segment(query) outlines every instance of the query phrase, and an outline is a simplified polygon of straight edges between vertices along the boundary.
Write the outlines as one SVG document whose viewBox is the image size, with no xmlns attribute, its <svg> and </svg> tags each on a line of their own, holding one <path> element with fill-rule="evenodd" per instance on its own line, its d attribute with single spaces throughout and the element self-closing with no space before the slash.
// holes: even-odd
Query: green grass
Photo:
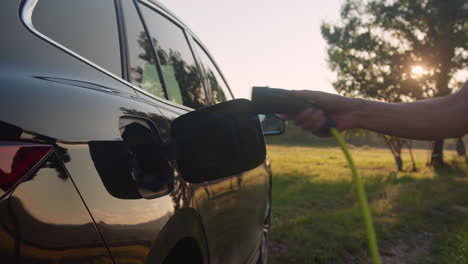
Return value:
<svg viewBox="0 0 468 264">
<path fill-rule="evenodd" d="M 425 166 L 428 154 L 426 150 L 415 150 L 418 172 L 410 172 L 409 155 L 403 154 L 408 171 L 396 173 L 392 156 L 387 149 L 366 148 L 350 149 L 365 185 L 373 214 L 382 256 L 386 259 L 408 255 L 409 263 L 468 263 L 468 212 L 464 212 L 464 206 L 468 206 L 468 168 L 464 160 L 458 159 L 453 152 L 446 152 L 446 160 L 450 161 L 450 166 L 436 171 Z M 351 173 L 341 151 L 335 147 L 296 147 L 268 145 L 268 151 L 273 167 L 273 191 L 270 263 L 369 263 L 365 232 L 354 187 L 351 180 Z M 410 254 L 423 243 L 428 247 L 419 253 Z"/>
</svg>

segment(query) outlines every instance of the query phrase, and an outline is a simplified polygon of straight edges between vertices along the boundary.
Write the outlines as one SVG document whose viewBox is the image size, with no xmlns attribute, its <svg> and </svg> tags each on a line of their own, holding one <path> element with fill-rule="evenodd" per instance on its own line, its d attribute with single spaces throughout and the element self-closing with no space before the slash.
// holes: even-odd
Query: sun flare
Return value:
<svg viewBox="0 0 468 264">
<path fill-rule="evenodd" d="M 413 77 L 417 78 L 422 76 L 428 73 L 426 69 L 422 66 L 418 65 L 416 65 L 412 67 L 411 72 Z"/>
</svg>

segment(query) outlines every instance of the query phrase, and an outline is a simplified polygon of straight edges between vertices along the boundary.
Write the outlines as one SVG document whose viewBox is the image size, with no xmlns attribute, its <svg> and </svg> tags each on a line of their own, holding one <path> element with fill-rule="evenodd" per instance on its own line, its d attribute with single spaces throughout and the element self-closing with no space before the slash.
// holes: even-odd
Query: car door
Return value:
<svg viewBox="0 0 468 264">
<path fill-rule="evenodd" d="M 159 107 L 166 117 L 171 121 L 186 112 L 215 103 L 232 99 L 230 92 L 221 100 L 213 100 L 214 89 L 207 93 L 208 84 L 205 79 L 204 73 L 194 57 L 193 48 L 190 44 L 191 36 L 186 29 L 168 14 L 152 4 L 145 2 L 137 2 L 139 10 L 144 20 L 159 63 L 161 67 L 160 77 L 163 81 L 168 98 L 176 104 Z M 195 191 L 196 199 L 205 230 L 212 263 L 245 263 L 247 254 L 242 252 L 241 239 L 253 230 L 246 228 L 245 218 L 246 208 L 241 206 L 243 184 L 242 179 L 244 175 L 233 175 L 233 176 L 206 183 L 190 185 Z M 256 246 L 251 245 L 250 254 Z"/>
<path fill-rule="evenodd" d="M 233 217 L 229 220 L 236 223 L 238 229 L 239 249 L 239 253 L 241 260 L 247 262 L 251 259 L 259 245 L 264 229 L 264 225 L 269 209 L 269 200 L 270 176 L 267 168 L 263 165 L 257 168 L 238 175 L 233 175 L 230 179 L 230 188 L 236 192 L 228 201 L 225 196 L 221 195 L 221 199 L 211 201 L 204 199 L 199 199 L 208 204 L 213 203 L 230 204 L 229 208 Z M 194 37 L 192 45 L 202 66 L 210 97 L 213 103 L 220 103 L 234 98 L 219 68 L 202 44 Z M 208 183 L 210 189 L 214 189 L 219 188 L 217 183 Z M 206 206 L 205 210 L 210 211 L 218 206 Z M 212 217 L 213 221 L 217 221 L 212 212 L 205 214 Z"/>
<path fill-rule="evenodd" d="M 252 171 L 218 180 L 200 184 L 192 184 L 199 211 L 203 221 L 210 251 L 211 260 L 215 263 L 243 263 L 249 260 L 258 246 L 262 235 L 268 200 L 269 182 L 269 174 L 263 165 Z M 187 111 L 233 99 L 232 95 L 224 79 L 212 60 L 199 43 L 193 40 L 191 33 L 168 14 L 150 3 L 144 2 L 138 2 L 139 11 L 144 19 L 158 62 L 161 66 L 160 74 L 168 99 L 176 104 L 159 107 L 168 119 L 172 120 Z"/>
</svg>

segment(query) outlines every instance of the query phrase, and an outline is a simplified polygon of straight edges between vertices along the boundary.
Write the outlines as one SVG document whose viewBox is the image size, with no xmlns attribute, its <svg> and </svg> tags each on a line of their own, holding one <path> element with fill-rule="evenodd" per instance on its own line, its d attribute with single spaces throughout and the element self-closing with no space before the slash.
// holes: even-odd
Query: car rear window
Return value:
<svg viewBox="0 0 468 264">
<path fill-rule="evenodd" d="M 159 75 L 157 61 L 153 49 L 136 8 L 133 0 L 124 0 L 122 4 L 126 29 L 127 43 L 127 50 L 129 61 L 129 68 L 130 81 L 134 84 L 152 94 L 158 97 L 165 98 L 164 90 Z"/>
<path fill-rule="evenodd" d="M 232 100 L 233 98 L 221 74 L 213 61 L 207 53 L 199 43 L 195 39 L 195 47 L 201 60 L 202 65 L 207 79 L 210 85 L 212 99 L 213 103 L 220 103 L 228 100 Z"/>
<path fill-rule="evenodd" d="M 121 77 L 121 64 L 119 40 L 115 4 L 113 0 L 40 0 L 35 7 L 32 18 L 32 23 L 37 30 L 48 37 L 90 61 L 118 76 Z"/>
<path fill-rule="evenodd" d="M 162 74 L 166 89 L 170 100 L 183 105 L 196 109 L 206 106 L 208 103 L 207 97 L 201 81 L 201 75 L 197 66 L 183 29 L 167 18 L 144 4 L 140 4 L 139 6 L 150 35 L 152 45 L 156 51 L 161 67 Z"/>
</svg>

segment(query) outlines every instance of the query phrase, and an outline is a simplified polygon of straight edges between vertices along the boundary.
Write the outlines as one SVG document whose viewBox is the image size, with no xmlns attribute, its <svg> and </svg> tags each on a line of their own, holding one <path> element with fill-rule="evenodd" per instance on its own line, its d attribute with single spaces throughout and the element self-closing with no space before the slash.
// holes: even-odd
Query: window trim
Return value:
<svg viewBox="0 0 468 264">
<path fill-rule="evenodd" d="M 216 62 L 211 55 L 207 50 L 203 44 L 194 36 L 192 36 L 192 37 L 194 44 L 199 46 L 213 64 L 221 77 L 232 98 L 235 99 L 235 97 L 231 90 L 231 89 L 222 72 Z M 207 74 L 205 71 L 205 67 L 201 67 L 203 68 L 204 78 L 207 79 Z M 200 65 L 204 65 L 201 59 L 200 57 Z M 212 91 L 212 89 L 211 84 L 210 86 L 210 95 Z M 197 56 L 199 57 L 202 55 L 197 52 Z"/>
<path fill-rule="evenodd" d="M 123 13 L 122 5 L 121 0 L 114 0 L 117 22 L 119 38 L 120 48 L 121 60 L 121 64 L 122 78 L 128 80 L 129 80 L 129 75 L 130 73 L 128 71 L 129 67 L 128 66 L 129 62 L 127 37 L 125 26 L 125 17 Z"/>
<path fill-rule="evenodd" d="M 160 97 L 156 96 L 133 84 L 102 67 L 87 59 L 45 35 L 35 28 L 32 22 L 32 16 L 35 8 L 39 0 L 25 0 L 21 8 L 20 13 L 20 19 L 26 28 L 35 35 L 40 38 L 59 49 L 85 63 L 91 66 L 97 70 L 109 76 L 127 86 L 152 98 L 162 103 L 166 104 L 185 110 L 190 111 L 195 110 L 191 108 L 180 104 L 178 104 Z"/>
</svg>

